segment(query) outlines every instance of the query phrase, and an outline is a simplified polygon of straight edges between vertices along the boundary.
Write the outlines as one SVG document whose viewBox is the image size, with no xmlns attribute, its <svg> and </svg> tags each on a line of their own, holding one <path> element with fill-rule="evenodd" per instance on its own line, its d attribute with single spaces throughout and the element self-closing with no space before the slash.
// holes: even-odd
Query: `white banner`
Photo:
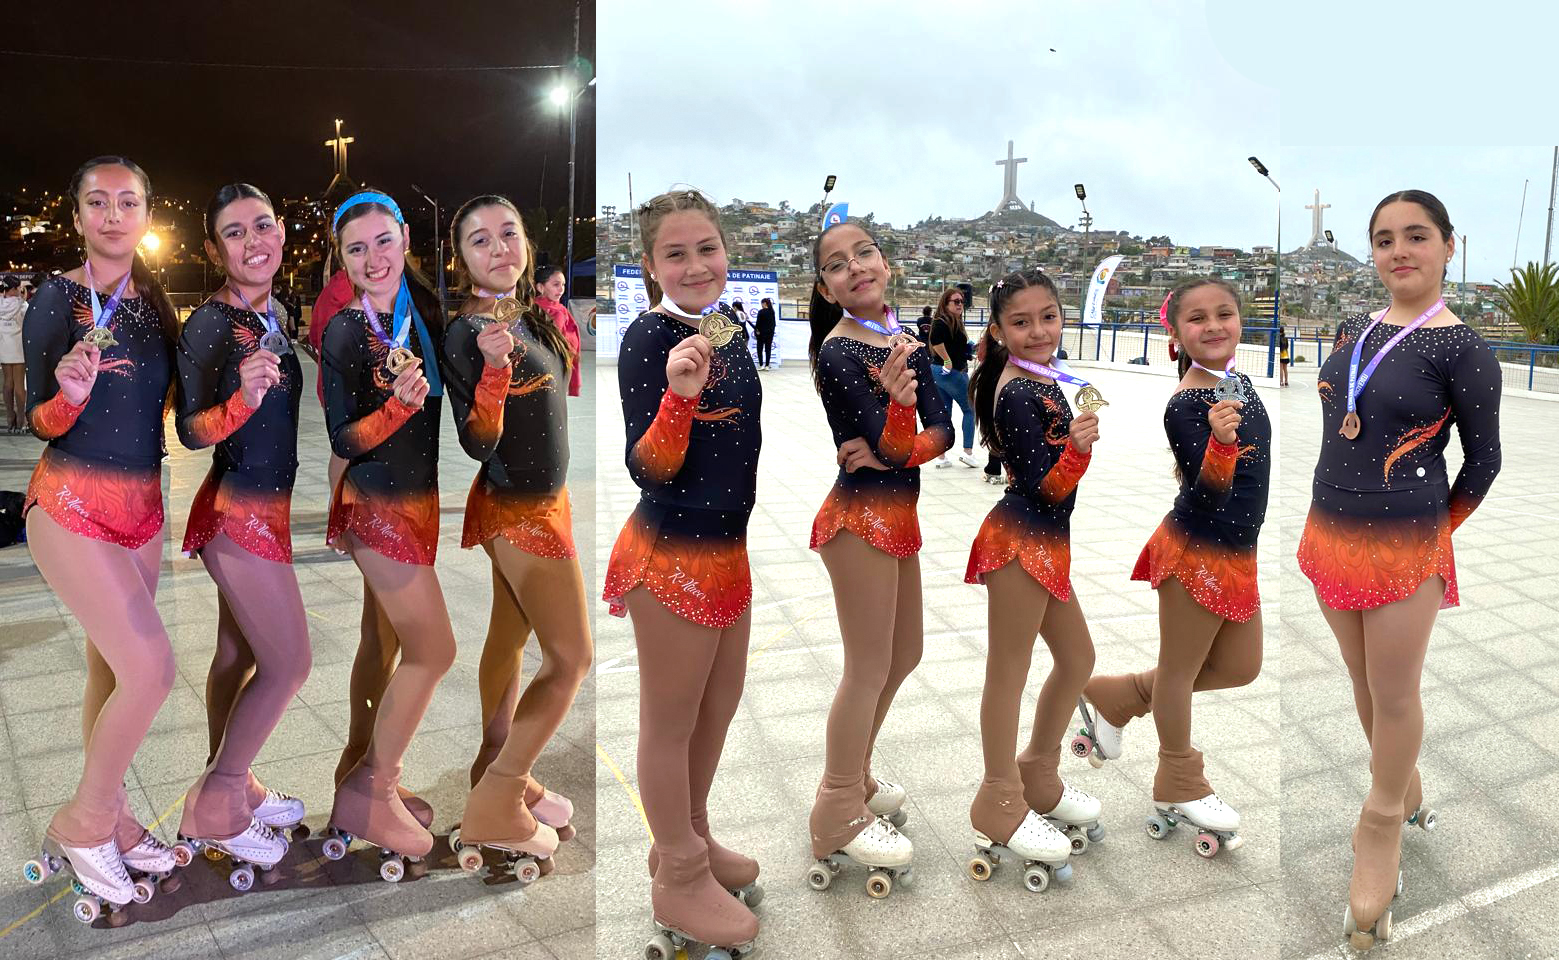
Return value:
<svg viewBox="0 0 1559 960">
<path fill-rule="evenodd" d="M 640 265 L 614 265 L 612 288 L 612 319 L 598 319 L 596 342 L 598 360 L 615 360 L 619 352 L 622 337 L 635 318 L 650 308 Z M 763 298 L 769 298 L 778 312 L 778 282 L 776 272 L 730 269 L 726 287 L 719 299 L 727 304 L 742 303 L 750 324 L 754 324 Z M 781 337 L 777 336 L 773 351 L 773 361 L 778 364 L 782 351 Z M 756 352 L 756 335 L 749 329 L 748 350 Z M 786 354 L 795 359 L 805 358 L 804 345 L 801 354 Z"/>
<path fill-rule="evenodd" d="M 1123 255 L 1113 255 L 1102 261 L 1093 273 L 1085 303 L 1082 322 L 1096 324 L 1101 322 L 1102 309 L 1110 280 L 1115 270 L 1124 259 Z"/>
</svg>

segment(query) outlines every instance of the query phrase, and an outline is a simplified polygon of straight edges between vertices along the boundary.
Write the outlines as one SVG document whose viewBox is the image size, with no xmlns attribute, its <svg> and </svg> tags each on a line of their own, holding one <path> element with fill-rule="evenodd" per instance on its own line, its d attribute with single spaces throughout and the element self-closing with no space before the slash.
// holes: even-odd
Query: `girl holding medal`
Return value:
<svg viewBox="0 0 1559 960">
<path fill-rule="evenodd" d="M 932 376 L 927 352 L 898 322 L 884 301 L 889 270 L 877 242 L 857 223 L 843 222 L 824 230 L 813 249 L 817 273 L 809 311 L 814 379 L 839 451 L 840 475 L 814 521 L 810 545 L 820 553 L 832 582 L 845 652 L 844 672 L 829 714 L 825 770 L 810 817 L 811 850 L 818 861 L 808 876 L 813 889 L 826 889 L 845 856 L 873 869 L 867 891 L 878 898 L 890 893 L 894 875 L 908 872 L 914 846 L 885 816 L 904 823 L 904 788 L 871 776 L 872 747 L 898 688 L 920 660 L 923 640 L 919 525 L 915 510 L 919 487 L 919 465 L 934 459 L 952 445 L 952 426 Z M 925 429 L 916 432 L 917 409 Z"/>
<path fill-rule="evenodd" d="M 532 766 L 564 719 L 589 668 L 592 654 L 583 580 L 573 541 L 566 478 L 569 460 L 565 390 L 578 356 L 547 314 L 529 302 L 527 276 L 530 248 L 519 212 L 508 199 L 489 195 L 468 200 L 451 221 L 451 239 L 469 295 L 449 327 L 445 347 L 446 382 L 462 447 L 481 465 L 467 501 L 462 547 L 482 546 L 492 560 L 493 605 L 479 672 L 484 739 L 471 772 L 472 786 L 456 843 L 462 865 L 480 869 L 483 844 L 546 859 L 555 851 L 559 839 L 573 836 L 571 802 L 543 788 L 532 776 Z M 544 656 L 539 672 L 521 697 L 520 668 L 525 640 L 533 627 Z"/>
<path fill-rule="evenodd" d="M 1062 314 L 1054 281 L 1036 269 L 1009 274 L 990 290 L 991 320 L 980 346 L 986 360 L 978 367 L 969 393 L 986 447 L 1004 460 L 1009 481 L 1006 494 L 985 519 L 971 551 L 965 582 L 986 584 L 989 595 L 989 646 L 981 719 L 986 775 L 969 811 L 978 851 L 968 868 L 975 880 L 989 879 L 996 857 L 1006 850 L 1026 861 L 1025 880 L 1030 889 L 1044 890 L 1053 874 L 1068 876 L 1067 858 L 1101 837 L 1099 800 L 1065 784 L 1059 774 L 1061 743 L 1075 703 L 1092 671 L 1095 654 L 1086 622 L 1070 583 L 1069 519 L 1099 431 L 1099 417 L 1091 409 L 1074 418 L 1057 381 L 1097 392 L 1087 382 L 1051 366 L 1062 335 Z M 1036 636 L 1042 634 L 1052 654 L 1053 667 L 1040 692 L 1029 746 L 1014 759 L 1022 694 Z"/>
<path fill-rule="evenodd" d="M 1390 935 L 1390 902 L 1400 885 L 1400 839 L 1404 822 L 1432 828 L 1434 813 L 1426 809 L 1416 763 L 1422 742 L 1423 714 L 1419 686 L 1436 611 L 1459 603 L 1451 536 L 1488 493 L 1501 464 L 1499 432 L 1500 366 L 1486 341 L 1447 310 L 1441 298 L 1445 267 L 1455 253 L 1454 231 L 1443 203 L 1424 191 L 1410 190 L 1391 194 L 1378 203 L 1368 224 L 1375 267 L 1392 299 L 1386 311 L 1345 320 L 1318 377 L 1324 428 L 1311 505 L 1298 550 L 1299 566 L 1310 580 L 1352 678 L 1355 705 L 1371 750 L 1372 781 L 1353 834 L 1354 864 L 1344 930 L 1361 950 Z M 1464 460 L 1454 483 L 1449 481 L 1444 456 L 1453 424 L 1459 435 Z"/>
<path fill-rule="evenodd" d="M 435 296 L 404 262 L 410 235 L 398 206 L 386 194 L 365 190 L 347 199 L 336 211 L 332 227 L 342 263 L 353 283 L 357 301 L 337 314 L 325 331 L 322 354 L 327 426 L 333 451 L 349 463 L 333 491 L 326 542 L 352 555 L 399 640 L 400 659 L 373 706 L 353 695 L 354 728 L 360 711 L 372 711 L 372 733 L 361 756 L 339 778 L 324 853 L 339 860 L 353 836 L 416 861 L 432 849 L 433 837 L 400 797 L 401 760 L 440 679 L 454 661 L 455 643 L 445 602 L 433 568 L 438 536 L 437 456 L 442 387 L 437 356 L 443 335 L 442 311 Z M 395 652 L 363 644 L 357 656 L 382 670 Z M 381 863 L 381 876 L 397 881 L 405 868 L 399 858 L 389 857 Z"/>
<path fill-rule="evenodd" d="M 603 593 L 614 616 L 631 615 L 639 657 L 640 721 L 637 768 L 644 811 L 655 839 L 649 858 L 654 919 L 663 932 L 650 943 L 668 958 L 683 939 L 744 952 L 757 936 L 758 921 L 747 905 L 758 902 L 758 862 L 718 844 L 709 830 L 707 798 L 743 687 L 751 622 L 751 583 L 744 537 L 755 497 L 760 431 L 761 386 L 750 354 L 734 339 L 735 325 L 713 310 L 727 280 L 727 249 L 716 205 L 696 190 L 663 193 L 638 208 L 647 293 L 657 306 L 637 318 L 623 336 L 618 370 L 626 431 L 626 464 L 642 498 L 614 544 Z M 730 960 L 723 948 L 709 953 Z"/>
<path fill-rule="evenodd" d="M 136 164 L 123 157 L 98 157 L 78 168 L 69 188 L 75 227 L 87 248 L 84 265 L 43 283 L 23 323 L 30 429 L 47 445 L 31 478 L 25 503 L 28 544 L 40 573 L 85 629 L 87 681 L 83 701 L 84 768 L 72 798 L 53 815 L 46 829 L 45 854 L 26 866 L 27 878 L 36 884 L 66 865 L 87 892 L 76 903 L 76 918 L 90 923 L 102 911 L 151 898 L 154 887 L 128 873 L 165 875 L 175 867 L 173 851 L 135 821 L 123 777 L 177 675 L 170 642 L 155 605 L 164 515 L 161 491 L 162 427 L 172 376 L 178 321 L 175 308 L 135 251 L 149 227 L 150 180 Z"/>
<path fill-rule="evenodd" d="M 1218 797 L 1203 774 L 1202 754 L 1190 745 L 1192 691 L 1241 687 L 1255 679 L 1261 666 L 1262 624 L 1256 574 L 1256 544 L 1266 511 L 1272 432 L 1269 418 L 1247 375 L 1234 373 L 1235 352 L 1240 340 L 1239 299 L 1231 284 L 1216 278 L 1194 278 L 1177 285 L 1166 299 L 1162 316 L 1178 355 L 1181 379 L 1165 410 L 1164 423 L 1181 487 L 1173 506 L 1141 553 L 1131 579 L 1148 581 L 1156 590 L 1159 606 L 1160 650 L 1157 668 L 1131 675 L 1097 676 L 1090 680 L 1079 703 L 1086 729 L 1073 743 L 1073 751 L 1095 763 L 1120 757 L 1122 729 L 1129 720 L 1152 711 L 1160 742 L 1149 834 L 1160 839 L 1182 819 L 1200 829 L 1196 850 L 1205 857 L 1240 846 L 1238 813 Z"/>
<path fill-rule="evenodd" d="M 563 269 L 554 265 L 538 268 L 535 274 L 535 304 L 550 317 L 552 324 L 560 333 L 575 358 L 569 374 L 568 396 L 579 396 L 582 376 L 577 360 L 581 344 L 580 332 L 571 312 L 561 303 L 566 287 Z"/>
<path fill-rule="evenodd" d="M 297 463 L 296 451 L 302 368 L 276 318 L 271 283 L 281 264 L 285 235 L 267 195 L 250 184 L 221 187 L 206 207 L 207 256 L 227 275 L 223 288 L 193 313 L 182 329 L 177 357 L 180 385 L 177 425 L 181 440 L 190 450 L 215 445 L 212 467 L 193 502 L 183 547 L 186 556 L 199 555 L 218 588 L 217 646 L 206 685 L 210 749 L 207 769 L 186 795 L 179 835 L 199 845 L 208 844 L 236 859 L 269 868 L 281 859 L 288 846 L 273 830 L 299 825 L 305 813 L 302 801 L 262 786 L 249 767 L 310 672 L 311 651 L 304 607 L 292 561 L 290 503 Z M 254 870 L 241 868 L 230 875 L 235 888 L 248 889 Z"/>
</svg>

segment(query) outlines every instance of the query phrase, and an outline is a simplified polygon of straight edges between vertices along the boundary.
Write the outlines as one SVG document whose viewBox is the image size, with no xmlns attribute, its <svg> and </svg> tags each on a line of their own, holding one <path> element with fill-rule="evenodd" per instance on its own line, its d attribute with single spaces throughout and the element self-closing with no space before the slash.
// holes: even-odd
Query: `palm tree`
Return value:
<svg viewBox="0 0 1559 960">
<path fill-rule="evenodd" d="M 1511 270 L 1511 280 L 1507 283 L 1497 283 L 1496 301 L 1501 310 L 1521 327 L 1531 343 L 1559 343 L 1559 265 L 1529 262 L 1524 268 Z"/>
</svg>

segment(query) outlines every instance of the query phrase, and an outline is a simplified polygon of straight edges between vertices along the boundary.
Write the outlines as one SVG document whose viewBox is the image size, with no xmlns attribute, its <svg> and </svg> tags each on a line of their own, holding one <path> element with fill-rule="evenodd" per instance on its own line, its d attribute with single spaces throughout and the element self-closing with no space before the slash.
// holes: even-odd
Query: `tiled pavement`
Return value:
<svg viewBox="0 0 1559 960">
<path fill-rule="evenodd" d="M 511 884 L 491 885 L 460 870 L 441 839 L 427 877 L 393 886 L 379 881 L 372 852 L 360 852 L 337 864 L 322 860 L 317 842 L 293 849 L 279 869 L 280 881 L 239 896 L 226 884 L 226 865 L 192 864 L 182 889 L 130 910 L 128 924 L 116 929 L 88 928 L 75 921 L 58 877 L 36 888 L 22 881 L 20 865 L 34 854 L 51 811 L 71 792 L 80 772 L 79 708 L 84 672 L 81 629 L 40 580 L 24 545 L 0 551 L 0 932 L 0 957 L 270 958 L 508 958 L 512 960 L 581 960 L 594 956 L 594 678 L 588 680 L 560 735 L 538 763 L 538 776 L 576 801 L 580 833 L 558 854 L 556 873 L 524 891 Z M 293 516 L 297 569 L 309 615 L 314 654 L 314 671 L 258 758 L 256 771 L 263 780 L 306 800 L 309 826 L 321 830 L 329 813 L 332 773 L 346 732 L 348 675 L 357 640 L 362 580 L 351 562 L 324 548 L 327 444 L 311 365 L 305 358 L 307 384 Z M 215 622 L 215 589 L 201 564 L 178 554 L 190 500 L 206 472 L 210 453 L 183 451 L 169 427 L 171 458 L 164 473 L 169 506 L 158 604 L 172 639 L 180 676 L 128 775 L 132 802 L 139 816 L 170 841 L 179 821 L 178 801 L 203 765 L 207 743 L 203 693 Z M 437 566 L 459 643 L 458 660 L 441 685 L 406 760 L 406 783 L 436 808 L 435 831 L 446 833 L 463 806 L 470 760 L 480 739 L 476 675 L 491 596 L 489 565 L 482 551 L 458 548 L 464 501 L 474 469 L 447 418 L 442 427 L 442 535 Z M 586 367 L 586 395 L 571 402 L 572 460 L 570 475 L 576 530 L 587 582 L 594 583 L 594 376 Z M 0 489 L 23 490 L 41 446 L 31 438 L 0 436 Z M 540 660 L 531 641 L 524 668 L 528 680 Z"/>
<path fill-rule="evenodd" d="M 1482 507 L 1458 530 L 1454 542 L 1462 606 L 1439 613 L 1422 681 L 1426 731 L 1420 763 L 1427 802 L 1440 812 L 1436 832 L 1404 832 L 1405 895 L 1397 901 L 1391 958 L 1551 957 L 1556 948 L 1549 918 L 1559 911 L 1559 825 L 1552 811 L 1559 791 L 1559 502 L 1559 450 L 1553 439 L 1559 403 L 1506 396 L 1501 407 L 1502 470 Z M 1310 588 L 1292 559 L 1309 501 L 1310 478 L 1321 436 L 1314 367 L 1296 373 L 1283 399 L 1285 474 L 1269 514 L 1284 530 L 1280 575 L 1286 655 L 1281 673 L 1284 857 L 1283 957 L 1349 956 L 1339 945 L 1351 866 L 1350 834 L 1369 783 L 1367 745 L 1353 710 L 1348 676 Z M 1446 456 L 1453 476 L 1462 459 L 1454 437 Z"/>
<path fill-rule="evenodd" d="M 760 858 L 767 897 L 759 907 L 761 955 L 810 958 L 1239 957 L 1276 953 L 1283 892 L 1280 874 L 1278 676 L 1281 643 L 1269 626 L 1265 673 L 1247 688 L 1197 696 L 1193 740 L 1206 752 L 1209 777 L 1244 818 L 1245 847 L 1207 862 L 1196 856 L 1184 830 L 1159 843 L 1144 834 L 1157 738 L 1150 721 L 1131 725 L 1126 758 L 1099 771 L 1066 756 L 1062 775 L 1104 800 L 1105 841 L 1078 860 L 1073 882 L 1036 895 L 1023 890 L 1020 876 L 1005 863 L 991 882 L 979 885 L 963 874 L 973 843 L 967 810 L 981 776 L 978 709 L 984 670 L 986 600 L 983 588 L 962 583 L 969 547 L 981 520 L 1000 493 L 968 468 L 924 469 L 920 510 L 927 638 L 924 660 L 900 692 L 880 737 L 877 765 L 910 791 L 908 833 L 916 843 L 916 883 L 879 902 L 865 897 L 863 872 L 853 866 L 824 894 L 806 887 L 808 811 L 822 768 L 825 717 L 843 664 L 830 586 L 821 562 L 807 546 L 811 521 L 834 476 L 833 451 L 819 402 L 803 365 L 763 375 L 765 395 L 758 501 L 749 533 L 755 614 L 746 690 L 711 799 L 711 820 L 722 841 Z M 1103 438 L 1081 487 L 1073 528 L 1073 580 L 1091 626 L 1100 670 L 1145 669 L 1157 660 L 1156 606 L 1151 589 L 1128 578 L 1137 554 L 1167 509 L 1176 488 L 1161 419 L 1170 380 L 1110 369 L 1095 376 L 1113 406 L 1103 412 Z M 638 687 L 628 622 L 598 617 L 599 833 L 602 853 L 596 894 L 600 957 L 637 957 L 652 930 L 644 863 L 649 840 L 636 805 L 634 765 Z M 638 495 L 622 468 L 623 430 L 613 367 L 600 369 L 598 547 L 604 557 Z M 1277 531 L 1268 529 L 1261 546 L 1267 624 L 1277 624 Z M 1039 642 L 1024 706 L 1027 716 L 1051 661 Z M 1278 391 L 1261 391 L 1270 405 Z"/>
</svg>

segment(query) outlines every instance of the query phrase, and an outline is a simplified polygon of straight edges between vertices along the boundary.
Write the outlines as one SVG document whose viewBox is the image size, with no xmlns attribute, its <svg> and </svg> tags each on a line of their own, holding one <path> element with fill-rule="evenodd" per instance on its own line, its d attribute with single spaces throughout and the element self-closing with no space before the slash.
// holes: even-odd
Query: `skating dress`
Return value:
<svg viewBox="0 0 1559 960">
<path fill-rule="evenodd" d="M 29 307 L 23 326 L 29 426 L 38 437 L 48 441 L 30 480 L 24 510 L 38 505 L 63 528 L 85 537 L 136 549 L 160 532 L 164 519 L 160 466 L 164 450 L 163 417 L 173 370 L 173 359 L 156 310 L 146 297 L 124 298 L 106 322 L 118 343 L 101 350 L 98 375 L 85 405 L 69 404 L 53 374 L 59 361 L 94 327 L 89 288 L 57 275 L 42 285 Z M 105 306 L 111 294 L 99 294 Z"/>
<path fill-rule="evenodd" d="M 1223 444 L 1214 437 L 1206 416 L 1217 401 L 1213 388 L 1188 388 L 1171 395 L 1163 421 L 1181 480 L 1176 502 L 1140 554 L 1131 579 L 1148 581 L 1156 590 L 1168 577 L 1175 577 L 1200 605 L 1226 619 L 1245 623 L 1260 609 L 1257 581 L 1257 543 L 1268 501 L 1272 432 L 1269 417 L 1248 376 L 1240 372 L 1244 400 L 1235 444 Z"/>
<path fill-rule="evenodd" d="M 1312 503 L 1298 549 L 1299 565 L 1329 608 L 1347 610 L 1370 609 L 1408 597 L 1430 576 L 1441 575 L 1446 586 L 1442 607 L 1457 606 L 1459 599 L 1451 535 L 1487 494 L 1502 464 L 1498 425 L 1502 373 L 1492 349 L 1479 334 L 1463 324 L 1415 329 L 1384 357 L 1356 403 L 1362 431 L 1352 442 L 1338 433 L 1347 410 L 1347 392 L 1352 349 L 1371 317 L 1359 314 L 1340 325 L 1333 351 L 1321 367 L 1318 386 L 1324 416 L 1321 449 L 1312 486 Z M 1380 323 L 1369 333 L 1361 351 L 1361 370 L 1400 327 Z M 1451 425 L 1458 429 L 1464 460 L 1453 485 L 1449 482 L 1444 456 Z"/>
<path fill-rule="evenodd" d="M 1005 495 L 989 512 L 972 547 L 965 579 L 969 583 L 985 583 L 985 575 L 1018 559 L 1023 569 L 1056 598 L 1065 603 L 1071 598 L 1069 523 L 1075 504 L 1077 485 L 1087 468 L 1092 455 L 1081 453 L 1070 443 L 1071 409 L 1059 386 L 1023 376 L 1013 376 L 1001 389 L 995 401 L 994 419 L 1008 481 Z"/>
<path fill-rule="evenodd" d="M 558 560 L 575 557 L 569 499 L 565 484 L 569 461 L 566 399 L 567 363 L 535 337 L 525 322 L 517 322 L 511 331 L 515 340 L 508 367 L 489 366 L 477 343 L 479 317 L 460 315 L 449 325 L 445 342 L 445 382 L 461 445 L 481 465 L 468 496 L 461 547 L 470 548 L 500 536 L 525 553 Z"/>
<path fill-rule="evenodd" d="M 887 470 L 861 468 L 850 474 L 843 467 L 814 521 L 810 546 L 817 550 L 844 529 L 900 560 L 918 553 L 922 543 L 916 510 L 920 482 L 918 466 L 937 457 L 953 444 L 952 424 L 934 381 L 926 348 L 915 349 L 908 358 L 917 378 L 916 407 L 908 407 L 891 400 L 879 376 L 891 352 L 887 346 L 874 346 L 848 336 L 834 336 L 824 341 L 817 357 L 816 373 L 825 410 L 836 447 L 854 438 L 864 438 Z M 916 433 L 917 412 L 925 428 Z"/>
<path fill-rule="evenodd" d="M 762 391 L 751 356 L 737 338 L 713 350 L 707 382 L 699 396 L 685 399 L 669 389 L 665 368 L 670 350 L 697 330 L 680 319 L 655 311 L 639 315 L 624 335 L 617 369 L 626 429 L 626 462 L 630 476 L 641 489 L 641 499 L 616 541 L 607 569 L 604 596 L 614 616 L 626 615 L 624 596 L 641 583 L 666 607 L 683 618 L 706 627 L 723 628 L 737 621 L 751 601 L 751 583 L 746 550 L 746 528 L 755 501 Z"/>
<path fill-rule="evenodd" d="M 291 563 L 290 505 L 297 464 L 297 432 L 302 384 L 301 366 L 295 350 L 279 356 L 281 381 L 267 391 L 258 408 L 252 409 L 243 401 L 239 368 L 246 359 L 260 349 L 259 342 L 268 327 L 254 312 L 213 299 L 196 310 L 182 328 L 177 355 L 180 390 L 176 425 L 181 440 L 190 450 L 216 445 L 210 470 L 193 500 L 182 548 L 186 556 L 193 556 L 220 532 L 248 551 L 269 561 Z"/>
<path fill-rule="evenodd" d="M 374 551 L 400 562 L 424 565 L 434 564 L 439 530 L 437 475 L 441 398 L 430 392 L 420 410 L 403 404 L 393 393 L 394 377 L 385 365 L 390 350 L 373 331 L 361 307 L 347 307 L 333 317 L 324 333 L 322 354 L 326 423 L 333 453 L 350 461 L 333 493 L 327 528 L 327 542 L 333 545 L 347 530 Z M 423 375 L 436 374 L 437 331 L 422 327 L 409 334 L 406 345 L 422 362 Z M 387 313 L 380 318 L 388 333 L 391 318 Z"/>
</svg>

